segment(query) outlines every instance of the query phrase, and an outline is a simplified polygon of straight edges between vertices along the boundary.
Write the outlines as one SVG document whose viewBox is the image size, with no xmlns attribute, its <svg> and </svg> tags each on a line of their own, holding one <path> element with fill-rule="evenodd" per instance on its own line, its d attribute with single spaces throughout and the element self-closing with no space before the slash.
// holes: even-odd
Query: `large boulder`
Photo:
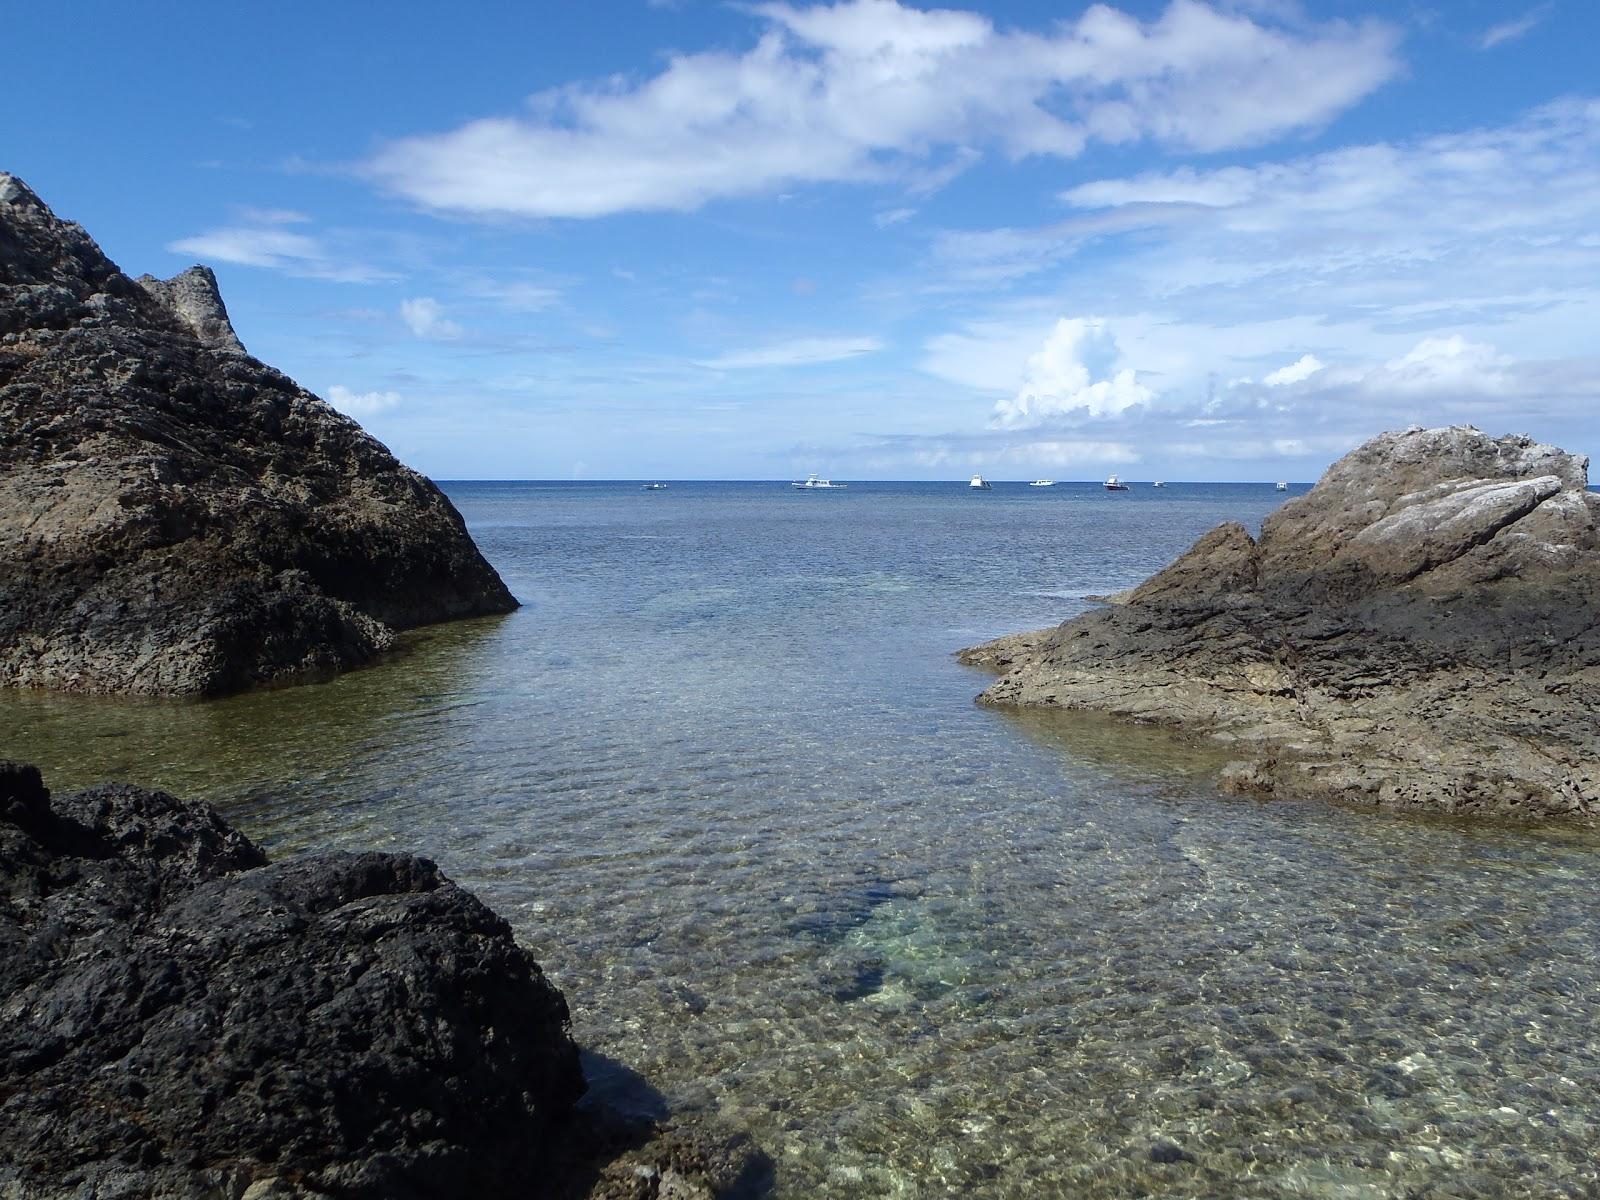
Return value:
<svg viewBox="0 0 1600 1200">
<path fill-rule="evenodd" d="M 585 1089 L 564 1000 L 499 917 L 423 859 L 378 853 L 318 855 L 274 863 L 208 808 L 158 793 L 113 785 L 52 799 L 34 768 L 0 762 L 0 1197 L 403 1197 L 540 1195 L 569 1152 L 552 1128 Z"/>
<path fill-rule="evenodd" d="M 396 630 L 457 617 L 511 611 L 517 603 L 472 542 L 457 511 L 430 481 L 405 467 L 354 422 L 242 349 L 209 270 L 195 267 L 168 281 L 128 279 L 79 226 L 59 219 L 17 178 L 0 172 L 0 684 L 88 691 L 184 695 L 218 694 L 292 676 L 340 670 L 369 661 L 392 643 Z"/>
<path fill-rule="evenodd" d="M 1130 594 L 1126 603 L 1090 612 L 1047 632 L 964 651 L 967 661 L 1006 672 L 981 696 L 985 703 L 1086 709 L 1200 730 L 1240 748 L 1242 759 L 1225 770 L 1225 783 L 1239 790 L 1322 796 L 1392 807 L 1577 817 L 1600 815 L 1600 499 L 1587 490 L 1587 459 L 1519 436 L 1493 438 L 1469 426 L 1382 434 L 1334 464 L 1311 491 L 1290 501 L 1265 521 L 1258 540 L 1238 525 L 1223 525 Z"/>
</svg>

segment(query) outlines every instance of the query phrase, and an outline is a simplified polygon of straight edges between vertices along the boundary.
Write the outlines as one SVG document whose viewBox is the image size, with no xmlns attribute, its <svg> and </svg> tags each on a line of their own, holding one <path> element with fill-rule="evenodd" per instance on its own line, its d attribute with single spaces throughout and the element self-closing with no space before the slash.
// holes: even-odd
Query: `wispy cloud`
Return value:
<svg viewBox="0 0 1600 1200">
<path fill-rule="evenodd" d="M 808 366 L 855 358 L 882 350 L 882 343 L 878 338 L 846 337 L 809 337 L 790 340 L 751 350 L 729 353 L 702 362 L 698 365 L 715 370 L 736 370 Z"/>
<path fill-rule="evenodd" d="M 1488 50 L 1505 43 L 1517 40 L 1525 36 L 1546 19 L 1552 12 L 1554 5 L 1547 3 L 1537 6 L 1518 18 L 1494 25 L 1483 33 L 1479 43 L 1481 49 Z"/>
<path fill-rule="evenodd" d="M 318 236 L 287 227 L 309 224 L 311 218 L 294 210 L 240 207 L 237 222 L 169 243 L 166 248 L 174 253 L 190 255 L 207 262 L 218 262 L 276 270 L 295 276 L 347 283 L 372 283 L 395 278 L 391 273 L 332 252 Z"/>
<path fill-rule="evenodd" d="M 1074 157 L 1094 142 L 1114 145 L 1145 141 L 1201 152 L 1257 144 L 1290 131 L 1320 126 L 1383 84 L 1400 70 L 1395 29 L 1379 22 L 1290 23 L 1199 0 L 1173 0 L 1158 18 L 1146 22 L 1104 4 L 1040 31 L 1000 30 L 978 12 L 908 7 L 893 0 L 851 0 L 807 7 L 771 2 L 748 10 L 765 26 L 755 46 L 744 53 L 679 54 L 653 78 L 577 85 L 531 96 L 526 115 L 484 118 L 449 132 L 391 141 L 362 167 L 373 180 L 427 208 L 461 214 L 586 218 L 627 211 L 693 209 L 717 197 L 772 193 L 804 183 L 894 179 L 913 188 L 934 189 L 984 155 Z"/>
</svg>

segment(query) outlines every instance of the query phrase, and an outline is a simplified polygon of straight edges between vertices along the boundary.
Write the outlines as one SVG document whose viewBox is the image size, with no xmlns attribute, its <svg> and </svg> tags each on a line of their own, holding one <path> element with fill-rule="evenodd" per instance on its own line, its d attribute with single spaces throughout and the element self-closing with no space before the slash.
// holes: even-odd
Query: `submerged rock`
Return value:
<svg viewBox="0 0 1600 1200">
<path fill-rule="evenodd" d="M 1241 759 L 1224 770 L 1223 785 L 1242 792 L 1320 796 L 1389 807 L 1546 816 L 1600 815 L 1600 499 L 1587 491 L 1587 459 L 1522 437 L 1491 437 L 1469 427 L 1384 433 L 1337 462 L 1308 494 L 1291 500 L 1264 522 L 1259 540 L 1237 525 L 1222 525 L 1114 607 L 1090 612 L 1043 633 L 1018 635 L 963 652 L 963 660 L 1006 672 L 980 697 L 986 703 L 1083 709 L 1197 729 L 1238 746 Z"/>
<path fill-rule="evenodd" d="M 385 854 L 329 854 L 273 863 L 208 808 L 159 793 L 112 785 L 52 799 L 34 768 L 4 763 L 0 773 L 0 1195 L 188 1197 L 241 1195 L 386 1197 L 536 1195 L 562 1152 L 551 1131 L 585 1089 L 564 1000 L 495 914 L 423 859 Z"/>
<path fill-rule="evenodd" d="M 169 281 L 129 279 L 76 224 L 60 220 L 17 178 L 0 172 L 0 685 L 168 695 L 218 694 L 309 672 L 337 671 L 369 661 L 393 642 L 395 630 L 458 617 L 511 611 L 517 603 L 473 544 L 457 511 L 431 482 L 401 464 L 353 421 L 246 352 L 235 335 L 210 270 L 194 267 Z"/>
</svg>

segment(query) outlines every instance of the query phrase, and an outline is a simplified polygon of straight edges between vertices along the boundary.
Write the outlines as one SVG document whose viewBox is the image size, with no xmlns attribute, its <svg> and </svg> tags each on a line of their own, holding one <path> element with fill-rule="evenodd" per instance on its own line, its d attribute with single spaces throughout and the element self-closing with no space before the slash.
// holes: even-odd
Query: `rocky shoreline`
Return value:
<svg viewBox="0 0 1600 1200">
<path fill-rule="evenodd" d="M 209 270 L 196 266 L 168 281 L 128 278 L 78 225 L 59 219 L 20 179 L 0 172 L 0 686 L 155 695 L 217 695 L 267 683 L 338 672 L 370 661 L 393 644 L 397 630 L 460 617 L 510 612 L 517 602 L 476 548 L 455 508 L 431 482 L 403 465 L 355 422 L 243 350 Z"/>
<path fill-rule="evenodd" d="M 1268 516 L 1257 539 L 1237 524 L 1222 525 L 1124 599 L 1050 629 L 1007 637 L 961 652 L 961 661 L 1001 673 L 979 699 L 983 704 L 1087 710 L 1204 733 L 1238 751 L 1220 778 L 1225 789 L 1248 794 L 1312 797 L 1380 807 L 1540 818 L 1595 818 L 1600 812 L 1600 500 L 1587 489 L 1587 459 L 1517 436 L 1494 438 L 1468 426 L 1383 434 L 1334 464 L 1314 488 Z"/>
<path fill-rule="evenodd" d="M 53 798 L 34 767 L 0 762 L 0 1197 L 16 1200 L 85 1196 L 280 1198 L 477 1196 L 692 1197 L 759 1194 L 771 1169 L 767 1158 L 741 1137 L 578 1102 L 586 1086 L 563 997 L 495 914 L 424 859 L 392 854 L 318 854 L 274 862 L 207 806 L 114 784 Z"/>
</svg>

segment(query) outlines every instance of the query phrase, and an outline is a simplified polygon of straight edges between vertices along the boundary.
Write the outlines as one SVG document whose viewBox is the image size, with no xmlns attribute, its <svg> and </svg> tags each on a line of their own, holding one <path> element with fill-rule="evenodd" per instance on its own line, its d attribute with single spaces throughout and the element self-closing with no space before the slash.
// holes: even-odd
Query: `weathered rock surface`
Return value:
<svg viewBox="0 0 1600 1200">
<path fill-rule="evenodd" d="M 432 483 L 402 465 L 354 422 L 242 350 L 208 269 L 196 267 L 168 281 L 129 279 L 78 226 L 58 219 L 20 180 L 0 172 L 0 685 L 151 694 L 217 694 L 305 673 L 340 670 L 368 661 L 391 644 L 396 630 L 457 617 L 510 611 L 517 603 L 473 544 L 458 513 Z"/>
<path fill-rule="evenodd" d="M 375 853 L 322 855 L 274 863 L 207 807 L 116 785 L 51 799 L 34 768 L 5 763 L 0 772 L 0 1196 L 534 1196 L 556 1161 L 551 1130 L 585 1088 L 564 1000 L 496 915 L 422 859 Z"/>
<path fill-rule="evenodd" d="M 1544 816 L 1600 816 L 1600 498 L 1587 491 L 1587 459 L 1520 437 L 1493 438 L 1467 426 L 1382 434 L 1333 465 L 1316 487 L 1268 517 L 1257 540 L 1237 524 L 1220 527 L 1114 607 L 1090 612 L 1047 632 L 1018 635 L 963 652 L 963 660 L 1006 672 L 980 698 L 994 705 L 1054 705 L 1182 726 L 1237 744 L 1242 758 L 1224 771 L 1223 785 L 1246 792 L 1320 796 L 1389 807 Z"/>
</svg>

